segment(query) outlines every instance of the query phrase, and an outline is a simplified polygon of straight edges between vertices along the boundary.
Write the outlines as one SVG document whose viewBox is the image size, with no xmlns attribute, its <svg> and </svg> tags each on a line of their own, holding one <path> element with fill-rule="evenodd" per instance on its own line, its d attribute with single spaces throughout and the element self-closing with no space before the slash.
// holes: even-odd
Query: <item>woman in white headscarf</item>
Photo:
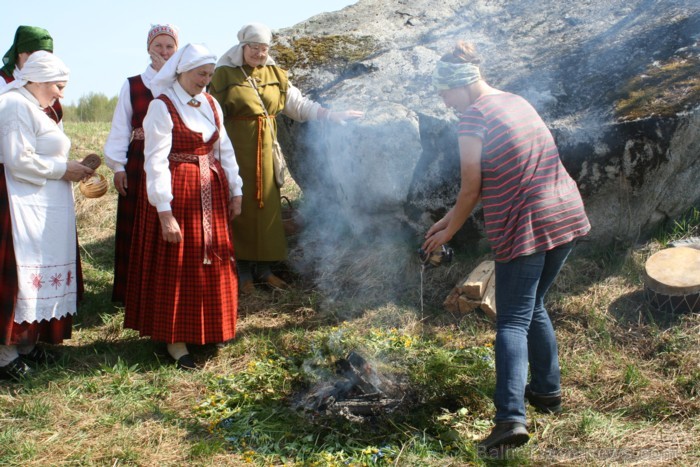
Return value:
<svg viewBox="0 0 700 467">
<path fill-rule="evenodd" d="M 290 83 L 286 71 L 276 65 L 274 61 L 268 54 L 273 35 L 267 26 L 257 23 L 245 25 L 238 33 L 239 43 L 224 54 L 219 61 L 209 90 L 222 106 L 226 127 L 235 149 L 246 189 L 244 194 L 242 214 L 233 223 L 235 248 L 242 294 L 252 292 L 254 288 L 254 278 L 276 288 L 286 288 L 288 284 L 272 273 L 271 264 L 287 259 L 287 246 L 281 219 L 280 191 L 275 181 L 273 171 L 272 146 L 277 129 L 276 115 L 282 113 L 296 121 L 303 121 L 323 119 L 337 122 L 362 117 L 362 112 L 352 110 L 339 112 L 333 112 L 304 97 L 299 90 Z"/>
<path fill-rule="evenodd" d="M 72 316 L 76 313 L 79 288 L 82 284 L 77 246 L 74 201 L 71 183 L 89 177 L 93 171 L 77 162 L 68 160 L 70 141 L 56 123 L 46 115 L 45 109 L 61 98 L 69 76 L 69 70 L 59 58 L 47 51 L 37 51 L 30 55 L 14 81 L 0 89 L 0 205 L 0 229 L 3 233 L 0 243 L 0 378 L 21 378 L 30 371 L 27 362 L 48 363 L 56 358 L 46 350 L 37 346 L 38 342 L 57 344 L 71 336 Z"/>
<path fill-rule="evenodd" d="M 151 89 L 151 80 L 178 48 L 178 31 L 175 26 L 168 24 L 157 24 L 150 27 L 147 37 L 147 50 L 152 61 L 143 73 L 128 78 L 121 89 L 113 117 L 110 132 L 104 147 L 105 162 L 114 173 L 114 185 L 119 194 L 117 210 L 112 301 L 123 303 L 128 275 L 129 255 L 130 250 L 134 217 L 138 200 L 145 192 L 142 181 L 144 158 L 144 138 L 143 121 L 153 96 Z"/>
<path fill-rule="evenodd" d="M 145 166 L 147 196 L 140 199 L 136 215 L 125 303 L 125 327 L 138 330 L 142 336 L 149 336 L 155 341 L 166 343 L 168 351 L 180 369 L 195 369 L 196 365 L 186 345 L 222 343 L 235 337 L 238 286 L 229 222 L 241 211 L 242 185 L 233 148 L 224 128 L 221 108 L 211 96 L 203 91 L 209 83 L 214 72 L 216 58 L 202 45 L 188 44 L 171 57 L 150 83 L 154 97 L 143 123 L 145 138 Z"/>
</svg>

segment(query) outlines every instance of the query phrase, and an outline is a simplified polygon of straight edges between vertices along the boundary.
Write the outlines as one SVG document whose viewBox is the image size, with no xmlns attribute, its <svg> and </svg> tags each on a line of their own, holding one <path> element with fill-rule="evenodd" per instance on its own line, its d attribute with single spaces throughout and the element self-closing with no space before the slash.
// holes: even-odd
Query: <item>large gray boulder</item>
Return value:
<svg viewBox="0 0 700 467">
<path fill-rule="evenodd" d="M 383 291 L 385 281 L 404 282 L 423 232 L 453 204 L 459 183 L 454 113 L 446 108 L 429 83 L 435 62 L 459 39 L 474 41 L 484 58 L 483 68 L 487 81 L 495 87 L 522 95 L 537 108 L 557 140 L 564 165 L 578 183 L 592 224 L 590 240 L 596 244 L 643 239 L 661 222 L 700 204 L 700 3 L 696 0 L 659 1 L 641 0 L 585 0 L 571 4 L 554 0 L 531 1 L 485 0 L 362 0 L 340 11 L 319 15 L 288 29 L 276 31 L 274 53 L 280 63 L 291 71 L 292 81 L 308 96 L 335 109 L 365 110 L 367 118 L 347 124 L 282 122 L 280 134 L 294 177 L 303 190 L 308 227 L 300 243 L 306 250 L 292 255 L 298 268 L 331 280 L 325 290 L 367 291 L 367 281 L 347 277 L 361 273 L 349 266 L 367 250 L 380 262 L 370 281 Z M 457 248 L 481 243 L 481 219 L 478 210 L 453 244 Z M 348 283 L 338 287 L 339 272 Z"/>
</svg>

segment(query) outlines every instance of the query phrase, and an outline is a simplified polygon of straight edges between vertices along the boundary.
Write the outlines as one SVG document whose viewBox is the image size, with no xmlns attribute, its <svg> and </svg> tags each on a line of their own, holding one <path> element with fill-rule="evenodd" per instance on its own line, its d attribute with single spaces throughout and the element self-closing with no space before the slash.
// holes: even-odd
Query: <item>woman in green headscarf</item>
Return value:
<svg viewBox="0 0 700 467">
<path fill-rule="evenodd" d="M 24 64 L 32 53 L 41 50 L 53 53 L 53 38 L 47 30 L 39 27 L 22 25 L 17 28 L 15 35 L 13 44 L 3 57 L 3 65 L 0 71 L 0 76 L 8 83 L 14 81 L 16 73 L 21 70 Z M 53 105 L 46 108 L 45 111 L 49 117 L 62 127 L 61 123 L 63 112 L 59 100 L 56 100 Z"/>
<path fill-rule="evenodd" d="M 15 34 L 14 42 L 3 58 L 2 74 L 7 83 L 15 79 L 13 76 L 15 68 L 20 69 L 31 53 L 35 51 L 42 50 L 53 52 L 53 40 L 48 31 L 42 28 L 31 26 L 19 26 Z"/>
</svg>

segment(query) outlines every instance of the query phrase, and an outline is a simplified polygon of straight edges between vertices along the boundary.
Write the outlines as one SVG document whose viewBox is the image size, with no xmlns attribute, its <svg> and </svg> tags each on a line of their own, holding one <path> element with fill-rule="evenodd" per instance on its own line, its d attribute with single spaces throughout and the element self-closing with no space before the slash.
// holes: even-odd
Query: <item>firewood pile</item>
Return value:
<svg viewBox="0 0 700 467">
<path fill-rule="evenodd" d="M 491 319 L 495 321 L 496 317 L 495 290 L 495 262 L 487 260 L 481 263 L 465 278 L 458 282 L 445 300 L 443 304 L 446 310 L 455 313 L 467 313 L 479 308 Z"/>
</svg>

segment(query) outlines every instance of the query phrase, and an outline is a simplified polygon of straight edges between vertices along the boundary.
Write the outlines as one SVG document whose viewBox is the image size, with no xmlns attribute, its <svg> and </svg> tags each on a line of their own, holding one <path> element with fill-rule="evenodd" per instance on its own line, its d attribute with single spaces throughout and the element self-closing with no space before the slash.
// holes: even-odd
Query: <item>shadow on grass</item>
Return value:
<svg viewBox="0 0 700 467">
<path fill-rule="evenodd" d="M 101 326 L 110 319 L 109 317 L 120 312 L 120 305 L 111 302 L 114 258 L 114 235 L 100 241 L 85 243 L 80 245 L 83 279 L 85 291 L 82 300 L 78 306 L 78 312 L 74 320 L 75 326 L 85 329 Z"/>
<path fill-rule="evenodd" d="M 622 295 L 612 302 L 608 308 L 608 313 L 616 319 L 620 325 L 643 325 L 655 327 L 661 330 L 667 330 L 679 325 L 686 318 L 691 315 L 687 313 L 665 311 L 651 305 L 648 301 L 645 292 L 641 286 L 639 290 Z"/>
</svg>

